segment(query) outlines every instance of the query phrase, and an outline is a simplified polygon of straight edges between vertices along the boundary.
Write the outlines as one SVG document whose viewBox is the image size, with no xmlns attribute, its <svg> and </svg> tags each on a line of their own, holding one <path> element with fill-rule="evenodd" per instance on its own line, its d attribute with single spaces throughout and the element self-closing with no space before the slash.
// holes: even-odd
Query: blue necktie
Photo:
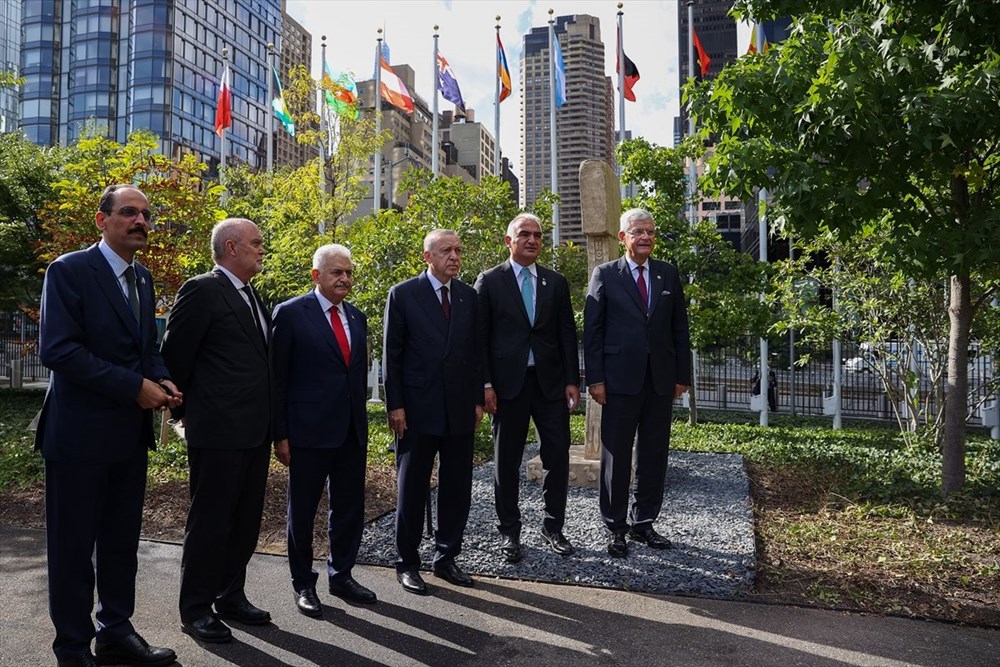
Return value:
<svg viewBox="0 0 1000 667">
<path fill-rule="evenodd" d="M 522 269 L 521 295 L 525 306 L 529 321 L 533 326 L 535 317 L 534 310 L 534 293 L 532 277 L 530 272 L 526 269 Z"/>
</svg>

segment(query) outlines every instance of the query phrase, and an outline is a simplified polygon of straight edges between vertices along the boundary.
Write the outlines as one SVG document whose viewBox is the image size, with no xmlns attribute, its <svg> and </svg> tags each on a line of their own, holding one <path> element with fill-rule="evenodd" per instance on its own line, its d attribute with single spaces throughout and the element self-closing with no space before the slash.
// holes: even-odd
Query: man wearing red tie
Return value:
<svg viewBox="0 0 1000 667">
<path fill-rule="evenodd" d="M 274 431 L 276 456 L 289 468 L 287 536 L 292 585 L 298 610 L 309 617 L 322 616 L 322 607 L 316 592 L 317 573 L 313 568 L 313 523 L 325 484 L 329 496 L 327 576 L 330 593 L 356 603 L 375 603 L 376 595 L 353 578 L 352 571 L 360 545 L 363 527 L 368 426 L 366 409 L 367 369 L 367 316 L 345 300 L 353 286 L 353 268 L 350 250 L 339 244 L 325 244 L 315 251 L 311 274 L 316 289 L 278 305 L 274 312 L 272 337 L 276 403 Z"/>
<path fill-rule="evenodd" d="M 601 432 L 602 443 L 600 493 L 600 512 L 611 535 L 608 547 L 610 556 L 627 557 L 626 535 L 655 549 L 669 548 L 670 542 L 653 528 L 662 506 L 668 452 L 673 400 L 687 390 L 691 380 L 690 348 L 687 312 L 678 270 L 672 265 L 650 257 L 656 242 L 656 229 L 650 212 L 636 208 L 621 214 L 619 239 L 626 247 L 626 256 L 594 268 L 586 300 L 584 338 L 586 377 L 589 392 L 597 403 L 603 405 Z M 629 511 L 633 440 L 636 450 L 634 501 Z"/>
</svg>

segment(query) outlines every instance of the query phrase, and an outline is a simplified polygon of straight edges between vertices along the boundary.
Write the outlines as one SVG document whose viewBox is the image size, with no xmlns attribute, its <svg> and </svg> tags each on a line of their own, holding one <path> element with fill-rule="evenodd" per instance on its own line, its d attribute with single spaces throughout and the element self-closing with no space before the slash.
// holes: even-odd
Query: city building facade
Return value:
<svg viewBox="0 0 1000 667">
<path fill-rule="evenodd" d="M 556 170 L 559 201 L 559 240 L 586 243 L 582 228 L 578 174 L 581 161 L 601 158 L 614 168 L 614 97 L 611 79 L 604 74 L 605 48 L 601 38 L 599 18 L 580 14 L 556 17 L 555 31 L 558 36 L 566 73 L 566 104 L 556 110 Z M 548 26 L 533 28 L 524 36 L 520 72 L 521 98 L 521 206 L 530 207 L 543 191 L 551 188 L 549 53 Z"/>
<path fill-rule="evenodd" d="M 233 125 L 225 134 L 227 161 L 263 169 L 266 161 L 266 122 L 272 112 L 268 98 L 268 43 L 274 43 L 282 54 L 283 0 L 226 0 L 214 3 L 201 0 L 24 0 L 22 4 L 23 40 L 21 51 L 21 72 L 26 81 L 21 93 L 21 128 L 28 138 L 39 145 L 72 144 L 86 128 L 121 142 L 134 130 L 148 129 L 159 137 L 161 152 L 176 159 L 188 153 L 210 165 L 210 174 L 216 171 L 223 144 L 213 128 L 224 62 L 229 61 Z"/>
<path fill-rule="evenodd" d="M 294 67 L 301 65 L 309 69 L 312 50 L 312 34 L 287 14 L 283 14 L 282 21 L 280 51 L 276 58 L 276 64 L 283 86 L 290 80 L 290 73 Z M 274 147 L 273 158 L 275 166 L 301 167 L 311 160 L 318 157 L 318 147 L 298 143 L 297 139 L 283 129 L 279 121 L 274 119 Z"/>
<path fill-rule="evenodd" d="M 21 0 L 0 0 L 0 72 L 6 72 L 17 76 L 20 71 L 21 7 Z M 16 131 L 18 125 L 18 88 L 0 88 L 0 133 Z"/>
</svg>

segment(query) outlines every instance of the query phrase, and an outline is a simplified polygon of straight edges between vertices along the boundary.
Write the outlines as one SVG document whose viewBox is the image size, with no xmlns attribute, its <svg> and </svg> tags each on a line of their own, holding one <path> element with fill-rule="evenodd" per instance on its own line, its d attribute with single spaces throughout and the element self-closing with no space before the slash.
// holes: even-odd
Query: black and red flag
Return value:
<svg viewBox="0 0 1000 667">
<path fill-rule="evenodd" d="M 711 60 L 701 43 L 696 31 L 692 24 L 691 31 L 692 39 L 696 54 L 697 60 L 699 64 L 700 72 L 702 77 L 707 76 L 710 68 Z"/>
<path fill-rule="evenodd" d="M 621 32 L 619 28 L 618 36 L 619 52 L 624 62 L 624 70 L 621 69 L 621 63 L 616 61 L 616 73 L 624 72 L 623 77 L 623 92 L 625 99 L 635 102 L 636 98 L 632 89 L 635 83 L 640 79 L 640 75 L 636 66 L 624 52 L 623 46 L 621 42 Z"/>
</svg>

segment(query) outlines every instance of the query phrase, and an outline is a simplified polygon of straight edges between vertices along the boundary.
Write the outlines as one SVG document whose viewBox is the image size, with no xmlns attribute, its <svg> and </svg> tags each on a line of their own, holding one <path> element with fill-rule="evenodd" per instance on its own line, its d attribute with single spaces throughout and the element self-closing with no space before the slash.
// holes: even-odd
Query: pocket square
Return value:
<svg viewBox="0 0 1000 667">
<path fill-rule="evenodd" d="M 671 292 L 666 290 L 665 290 L 661 292 L 662 297 L 663 296 L 667 296 L 671 294 Z"/>
</svg>

